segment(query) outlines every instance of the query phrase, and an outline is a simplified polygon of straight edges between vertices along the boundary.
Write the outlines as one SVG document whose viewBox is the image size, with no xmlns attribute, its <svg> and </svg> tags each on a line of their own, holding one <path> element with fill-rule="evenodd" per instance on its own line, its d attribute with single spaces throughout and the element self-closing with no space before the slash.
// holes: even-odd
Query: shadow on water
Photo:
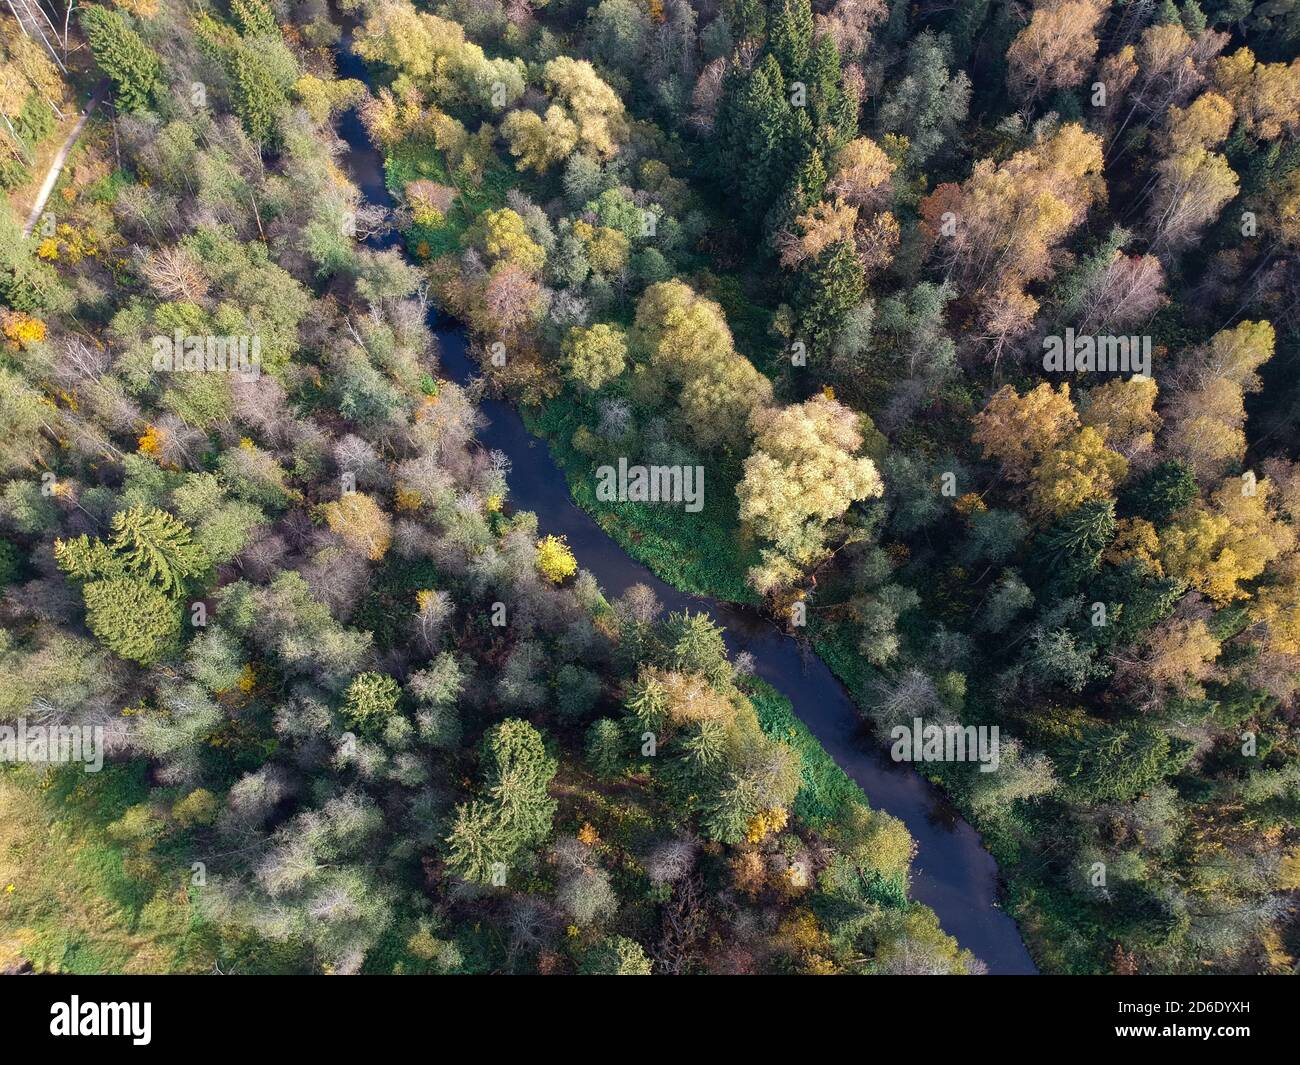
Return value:
<svg viewBox="0 0 1300 1065">
<path fill-rule="evenodd" d="M 479 406 L 488 423 L 478 438 L 485 448 L 502 451 L 511 461 L 510 498 L 515 509 L 534 511 L 544 532 L 565 536 L 583 567 L 590 571 L 610 598 L 639 583 L 649 586 L 668 610 L 705 611 L 724 627 L 731 652 L 748 651 L 755 659 L 755 673 L 791 700 L 795 712 L 835 761 L 866 793 L 872 805 L 902 819 L 917 842 L 910 894 L 936 911 L 943 928 L 999 975 L 1037 972 L 1014 921 L 997 905 L 998 869 L 979 837 L 935 787 L 909 767 L 891 762 L 878 747 L 861 738 L 856 704 L 823 661 L 755 611 L 685 594 L 671 587 L 625 553 L 570 496 L 566 481 L 544 442 L 529 433 L 516 409 L 499 399 L 485 398 Z M 344 163 L 366 199 L 391 208 L 394 204 L 385 186 L 382 161 L 353 110 L 341 117 L 338 132 L 349 148 Z M 430 323 L 439 342 L 442 372 L 462 386 L 478 374 L 462 329 L 430 312 Z M 364 64 L 351 52 L 351 29 L 346 27 L 338 51 L 339 75 L 370 83 Z M 378 248 L 396 246 L 398 238 L 391 235 L 371 243 Z"/>
</svg>

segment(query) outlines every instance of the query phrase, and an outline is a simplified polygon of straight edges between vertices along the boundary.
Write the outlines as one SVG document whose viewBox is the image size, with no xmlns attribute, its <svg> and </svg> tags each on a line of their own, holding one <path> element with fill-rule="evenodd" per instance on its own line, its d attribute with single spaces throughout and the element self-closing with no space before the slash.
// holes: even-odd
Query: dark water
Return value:
<svg viewBox="0 0 1300 1065">
<path fill-rule="evenodd" d="M 566 536 L 578 559 L 612 598 L 638 582 L 650 586 L 667 609 L 705 611 L 724 627 L 731 652 L 750 651 L 758 675 L 791 700 L 795 711 L 839 766 L 863 788 L 873 806 L 902 819 L 917 843 L 910 894 L 936 911 L 943 928 L 999 975 L 1037 972 L 1014 921 L 997 904 L 998 870 L 975 830 L 958 815 L 936 788 L 910 768 L 890 761 L 879 748 L 860 738 L 858 711 L 847 692 L 821 660 L 756 612 L 680 593 L 628 556 L 570 497 L 564 475 L 554 463 L 544 442 L 529 433 L 513 406 L 487 398 L 479 405 L 489 424 L 478 436 L 484 447 L 501 451 L 511 459 L 510 500 L 514 508 L 536 512 L 542 531 Z M 354 112 L 348 112 L 340 121 L 339 132 L 349 147 L 345 162 L 354 181 L 369 201 L 393 206 L 383 180 L 382 162 Z M 435 310 L 430 319 L 440 345 L 442 370 L 461 385 L 476 375 L 477 368 L 467 353 L 465 334 L 450 321 L 440 321 Z M 338 54 L 340 76 L 368 80 L 364 65 L 350 52 L 351 35 L 346 30 Z M 394 236 L 375 243 L 391 247 Z"/>
</svg>

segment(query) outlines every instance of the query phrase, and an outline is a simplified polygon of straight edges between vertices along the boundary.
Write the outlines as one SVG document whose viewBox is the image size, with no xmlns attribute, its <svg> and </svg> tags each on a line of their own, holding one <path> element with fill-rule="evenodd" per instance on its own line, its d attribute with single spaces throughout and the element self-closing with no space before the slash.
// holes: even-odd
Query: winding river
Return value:
<svg viewBox="0 0 1300 1065">
<path fill-rule="evenodd" d="M 909 767 L 892 762 L 861 736 L 858 712 L 850 696 L 822 660 L 754 611 L 681 593 L 625 553 L 589 516 L 572 502 L 564 475 L 552 459 L 545 442 L 529 433 L 516 409 L 502 401 L 486 397 L 479 406 L 489 425 L 478 436 L 484 447 L 501 451 L 511 459 L 510 496 L 514 507 L 535 512 L 543 531 L 566 536 L 578 559 L 612 598 L 638 582 L 650 586 L 667 610 L 705 611 L 724 627 L 731 652 L 747 651 L 754 657 L 756 673 L 790 700 L 796 713 L 835 761 L 866 793 L 872 805 L 902 819 L 916 841 L 918 850 L 912 866 L 911 896 L 933 908 L 945 930 L 983 961 L 992 974 L 1029 974 L 1037 971 L 1013 919 L 998 906 L 998 870 L 975 830 L 958 814 L 935 787 Z M 348 147 L 344 163 L 366 199 L 390 208 L 395 205 L 385 186 L 382 161 L 354 111 L 341 117 L 338 132 Z M 467 352 L 464 331 L 432 312 L 429 320 L 439 343 L 443 373 L 463 385 L 478 371 Z M 370 83 L 366 66 L 351 52 L 351 30 L 346 25 L 338 49 L 339 74 Z M 373 241 L 378 248 L 398 244 L 396 236 Z"/>
</svg>

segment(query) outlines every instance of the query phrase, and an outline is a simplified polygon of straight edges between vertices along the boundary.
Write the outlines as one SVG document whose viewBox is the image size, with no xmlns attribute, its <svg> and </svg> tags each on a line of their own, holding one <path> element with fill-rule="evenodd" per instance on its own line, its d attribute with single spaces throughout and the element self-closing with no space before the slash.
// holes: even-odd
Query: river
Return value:
<svg viewBox="0 0 1300 1065">
<path fill-rule="evenodd" d="M 579 561 L 612 598 L 638 582 L 651 587 L 667 610 L 707 611 L 724 628 L 731 652 L 748 651 L 754 658 L 756 674 L 783 694 L 835 762 L 861 786 L 874 807 L 903 820 L 918 845 L 911 877 L 911 896 L 934 909 L 944 930 L 986 964 L 991 974 L 1029 974 L 1037 971 L 1014 920 L 998 906 L 999 870 L 977 834 L 933 785 L 909 767 L 888 760 L 878 746 L 862 737 L 858 711 L 851 697 L 822 660 L 754 611 L 681 593 L 631 558 L 571 499 L 564 475 L 554 462 L 544 441 L 531 434 L 512 405 L 487 397 L 479 405 L 488 425 L 478 436 L 483 446 L 503 452 L 511 460 L 510 501 L 515 508 L 535 512 L 542 532 L 565 536 Z M 344 161 L 352 179 L 369 201 L 391 207 L 395 205 L 384 184 L 382 161 L 355 112 L 349 110 L 340 118 L 338 132 L 349 148 Z M 433 310 L 429 319 L 439 344 L 443 373 L 462 385 L 477 374 L 462 330 Z M 366 67 L 351 51 L 351 31 L 346 26 L 338 50 L 339 74 L 370 83 Z M 398 239 L 392 235 L 372 243 L 380 248 L 398 244 Z"/>
</svg>

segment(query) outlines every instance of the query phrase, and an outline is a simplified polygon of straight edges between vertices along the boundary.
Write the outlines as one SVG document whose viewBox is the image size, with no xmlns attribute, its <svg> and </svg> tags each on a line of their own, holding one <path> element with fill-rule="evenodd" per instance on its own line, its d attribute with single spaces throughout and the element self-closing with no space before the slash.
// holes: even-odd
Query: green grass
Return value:
<svg viewBox="0 0 1300 1065">
<path fill-rule="evenodd" d="M 200 972 L 212 965 L 209 944 L 193 914 L 181 870 L 158 863 L 149 871 L 136 861 L 130 847 L 118 844 L 104 833 L 104 826 L 147 795 L 142 763 L 106 766 L 100 774 L 85 774 L 79 767 L 60 770 L 48 777 L 25 766 L 0 773 L 0 968 L 26 958 L 38 971 L 81 974 Z"/>
<path fill-rule="evenodd" d="M 580 452 L 573 444 L 575 431 L 595 421 L 590 411 L 567 392 L 539 409 L 526 409 L 523 413 L 529 429 L 546 439 L 554 459 L 565 473 L 572 496 L 630 556 L 648 566 L 659 577 L 684 592 L 736 602 L 755 603 L 761 600 L 745 582 L 746 569 L 758 562 L 757 547 L 740 539 L 735 487 L 740 475 L 739 463 L 707 462 L 702 510 L 692 514 L 679 507 L 630 503 L 608 503 L 597 500 L 595 470 L 603 461 L 617 462 L 614 456 L 598 458 Z"/>
<path fill-rule="evenodd" d="M 815 829 L 821 830 L 843 817 L 852 805 L 870 806 L 864 791 L 836 764 L 801 720 L 795 716 L 790 701 L 765 682 L 752 678 L 746 687 L 764 733 L 793 747 L 801 756 L 803 783 L 797 796 L 792 811 L 798 818 Z"/>
<path fill-rule="evenodd" d="M 461 251 L 463 234 L 484 211 L 501 208 L 517 179 L 515 172 L 499 157 L 494 157 L 485 170 L 481 184 L 476 187 L 459 180 L 451 174 L 441 153 L 428 142 L 412 140 L 399 143 L 385 158 L 385 181 L 389 190 L 399 201 L 403 199 L 405 186 L 412 181 L 423 179 L 457 187 L 458 193 L 443 224 L 435 227 L 415 224 L 405 231 L 407 247 L 413 257 L 431 259 Z M 421 245 L 427 247 L 427 255 L 420 255 Z"/>
</svg>

